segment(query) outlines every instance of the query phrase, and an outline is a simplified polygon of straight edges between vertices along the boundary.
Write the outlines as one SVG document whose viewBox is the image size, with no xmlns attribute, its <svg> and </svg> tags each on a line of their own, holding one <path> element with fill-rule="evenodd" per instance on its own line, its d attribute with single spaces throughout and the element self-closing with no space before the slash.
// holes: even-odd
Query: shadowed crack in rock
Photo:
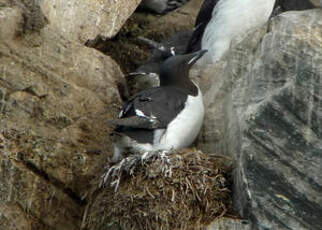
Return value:
<svg viewBox="0 0 322 230">
<path fill-rule="evenodd" d="M 24 168 L 25 167 L 36 175 L 53 185 L 56 188 L 60 190 L 73 200 L 76 203 L 81 206 L 85 206 L 87 203 L 88 202 L 84 199 L 81 199 L 73 190 L 65 186 L 63 182 L 59 181 L 57 178 L 51 177 L 48 173 L 41 169 L 37 168 L 34 164 L 30 162 L 25 159 L 24 158 L 23 154 L 19 153 L 18 154 L 18 158 L 19 162 L 23 164 Z"/>
</svg>

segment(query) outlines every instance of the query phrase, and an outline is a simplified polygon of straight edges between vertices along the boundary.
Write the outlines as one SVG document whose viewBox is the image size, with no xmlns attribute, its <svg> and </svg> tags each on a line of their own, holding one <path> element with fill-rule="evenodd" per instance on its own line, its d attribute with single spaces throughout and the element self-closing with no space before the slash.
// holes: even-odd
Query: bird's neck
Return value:
<svg viewBox="0 0 322 230">
<path fill-rule="evenodd" d="M 186 79 L 181 79 L 173 81 L 166 80 L 162 79 L 160 79 L 160 87 L 168 87 L 166 86 L 176 87 L 180 88 L 187 92 L 187 94 L 194 96 L 197 96 L 198 94 L 198 87 L 188 78 Z"/>
</svg>

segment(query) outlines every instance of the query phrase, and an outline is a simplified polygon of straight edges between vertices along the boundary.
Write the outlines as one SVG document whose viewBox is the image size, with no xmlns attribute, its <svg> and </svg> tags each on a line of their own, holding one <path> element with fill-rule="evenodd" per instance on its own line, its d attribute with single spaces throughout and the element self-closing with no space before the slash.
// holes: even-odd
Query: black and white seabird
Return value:
<svg viewBox="0 0 322 230">
<path fill-rule="evenodd" d="M 177 149 L 187 147 L 193 143 L 201 128 L 204 116 L 204 109 L 201 91 L 198 86 L 189 79 L 189 71 L 191 67 L 206 51 L 202 50 L 191 54 L 173 56 L 169 58 L 161 65 L 160 74 L 160 87 L 156 87 L 145 90 L 135 95 L 128 101 L 124 105 L 119 114 L 119 118 L 108 122 L 116 125 L 115 132 L 116 141 L 115 139 L 113 162 L 121 160 L 126 153 L 137 153 L 142 154 L 152 151 Z"/>
<path fill-rule="evenodd" d="M 207 61 L 213 62 L 218 60 L 229 50 L 231 42 L 235 37 L 261 25 L 267 22 L 272 12 L 276 0 L 219 0 L 212 12 L 212 17 L 205 29 L 201 43 L 201 48 L 209 51 L 204 59 Z"/>
<path fill-rule="evenodd" d="M 138 67 L 135 71 L 127 75 L 129 81 L 133 82 L 132 86 L 131 91 L 138 92 L 147 88 L 155 87 L 159 86 L 159 74 L 161 66 L 164 61 L 171 56 L 178 55 L 186 54 L 187 45 L 193 32 L 192 30 L 188 30 L 184 31 L 180 31 L 169 38 L 162 40 L 160 43 L 143 37 L 138 37 L 139 40 L 153 49 L 152 54 L 146 62 Z"/>
<path fill-rule="evenodd" d="M 214 61 L 220 59 L 223 54 L 229 49 L 231 41 L 235 36 L 260 25 L 266 22 L 271 14 L 274 15 L 287 11 L 304 10 L 316 8 L 310 0 L 260 0 L 256 1 L 248 0 L 204 0 L 204 1 L 195 21 L 195 28 L 187 47 L 187 53 L 194 52 L 201 49 L 207 49 L 211 51 L 206 56 L 211 56 Z M 272 7 L 274 8 L 274 12 L 272 13 Z"/>
<path fill-rule="evenodd" d="M 231 42 L 235 37 L 267 22 L 272 12 L 276 0 L 205 0 L 198 14 L 195 25 L 197 28 L 194 32 L 187 48 L 187 52 L 191 52 L 200 49 L 205 49 L 209 51 L 203 58 L 202 62 L 211 63 L 218 60 L 229 50 Z"/>
<path fill-rule="evenodd" d="M 142 1 L 139 8 L 145 9 L 153 12 L 159 14 L 165 14 L 180 7 L 189 1 L 190 0 L 142 0 Z"/>
<path fill-rule="evenodd" d="M 149 46 L 152 50 L 152 54 L 147 61 L 136 69 L 132 74 L 146 74 L 153 73 L 159 75 L 161 65 L 165 60 L 171 56 L 178 55 L 186 54 L 187 45 L 192 35 L 193 31 L 191 30 L 184 30 L 186 31 L 181 31 L 175 34 L 169 38 L 163 40 L 159 43 L 149 39 L 142 37 L 138 37 L 138 39 Z"/>
<path fill-rule="evenodd" d="M 194 24 L 195 29 L 189 41 L 186 49 L 186 53 L 189 53 L 197 51 L 201 49 L 201 42 L 205 29 L 212 17 L 212 12 L 219 0 L 204 0 L 204 1 L 199 11 L 195 21 L 195 26 Z"/>
</svg>

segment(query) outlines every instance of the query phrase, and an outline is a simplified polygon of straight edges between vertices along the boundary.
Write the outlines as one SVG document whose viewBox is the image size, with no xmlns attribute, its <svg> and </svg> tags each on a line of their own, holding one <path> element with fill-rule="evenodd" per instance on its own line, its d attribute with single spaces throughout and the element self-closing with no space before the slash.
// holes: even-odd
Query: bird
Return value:
<svg viewBox="0 0 322 230">
<path fill-rule="evenodd" d="M 189 1 L 190 0 L 143 0 L 140 5 L 139 8 L 151 11 L 158 14 L 165 14 L 180 7 Z"/>
<path fill-rule="evenodd" d="M 205 29 L 212 17 L 212 13 L 214 8 L 218 2 L 220 0 L 204 0 L 204 1 L 199 11 L 195 21 L 194 28 L 196 29 L 194 29 L 187 46 L 186 47 L 186 53 L 189 53 L 197 51 L 201 49 L 201 42 L 203 34 Z"/>
<path fill-rule="evenodd" d="M 201 48 L 209 51 L 207 54 L 206 60 L 213 62 L 217 61 L 229 50 L 231 42 L 235 37 L 259 26 L 267 22 L 273 10 L 275 0 L 219 0 L 212 12 L 212 17 L 206 27 L 202 37 Z"/>
<path fill-rule="evenodd" d="M 158 42 L 152 40 L 141 36 L 137 38 L 138 40 L 152 48 L 152 54 L 145 63 L 141 65 L 135 70 L 127 74 L 126 77 L 129 82 L 134 82 L 130 85 L 132 86 L 130 90 L 133 94 L 142 90 L 148 88 L 159 86 L 159 78 L 160 66 L 165 60 L 171 56 L 178 55 L 186 54 L 186 48 L 192 34 L 194 30 L 185 30 L 179 32 L 168 38 Z"/>
<path fill-rule="evenodd" d="M 310 0 L 261 0 L 257 1 L 245 0 L 204 0 L 195 21 L 195 29 L 187 46 L 186 54 L 202 49 L 206 49 L 210 50 L 209 55 L 211 55 L 214 61 L 219 60 L 225 52 L 229 49 L 231 40 L 237 35 L 264 23 L 272 16 L 288 11 L 295 11 L 317 8 Z M 274 10 L 272 13 L 272 6 Z"/>
<path fill-rule="evenodd" d="M 130 74 L 135 75 L 146 74 L 153 73 L 158 75 L 160 70 L 161 63 L 171 56 L 178 55 L 186 54 L 186 48 L 194 30 L 185 30 L 179 32 L 175 34 L 169 38 L 163 40 L 159 43 L 147 38 L 143 37 L 138 37 L 138 41 L 139 40 L 153 49 L 152 54 L 146 62 L 140 66 L 133 72 Z"/>
<path fill-rule="evenodd" d="M 269 18 L 273 10 L 273 8 L 276 0 L 205 0 L 196 18 L 195 26 L 199 28 L 194 31 L 187 47 L 187 52 L 193 52 L 200 49 L 205 49 L 209 51 L 201 63 L 212 63 L 219 60 L 229 49 L 232 40 L 239 35 L 265 23 Z"/>
<path fill-rule="evenodd" d="M 118 119 L 109 120 L 108 123 L 116 126 L 113 133 L 115 137 L 114 150 L 114 154 L 112 158 L 112 162 L 117 162 L 124 158 L 128 153 L 137 154 L 142 154 L 152 151 L 178 149 L 190 146 L 198 135 L 202 125 L 204 116 L 204 109 L 201 91 L 197 85 L 189 79 L 189 71 L 193 64 L 207 52 L 206 50 L 202 50 L 189 54 L 172 56 L 163 62 L 160 69 L 160 86 L 147 89 L 136 94 L 124 104 L 118 116 Z"/>
</svg>

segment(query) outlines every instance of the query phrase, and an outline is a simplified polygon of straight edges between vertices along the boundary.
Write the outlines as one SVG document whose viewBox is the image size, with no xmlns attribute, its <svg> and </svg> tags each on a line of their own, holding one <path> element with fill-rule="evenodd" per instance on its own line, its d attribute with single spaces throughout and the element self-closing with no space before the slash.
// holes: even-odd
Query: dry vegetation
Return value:
<svg viewBox="0 0 322 230">
<path fill-rule="evenodd" d="M 231 170 L 227 165 L 228 160 L 224 158 L 208 155 L 194 149 L 187 149 L 168 153 L 164 152 L 152 153 L 145 156 L 131 156 L 116 165 L 108 169 L 102 180 L 96 183 L 104 186 L 97 190 L 95 192 L 85 217 L 84 216 L 87 229 L 107 229 L 114 224 L 122 226 L 122 229 L 144 229 L 148 230 L 165 229 L 201 229 L 216 218 L 224 215 L 230 212 L 231 208 L 231 196 L 229 175 Z"/>
</svg>

